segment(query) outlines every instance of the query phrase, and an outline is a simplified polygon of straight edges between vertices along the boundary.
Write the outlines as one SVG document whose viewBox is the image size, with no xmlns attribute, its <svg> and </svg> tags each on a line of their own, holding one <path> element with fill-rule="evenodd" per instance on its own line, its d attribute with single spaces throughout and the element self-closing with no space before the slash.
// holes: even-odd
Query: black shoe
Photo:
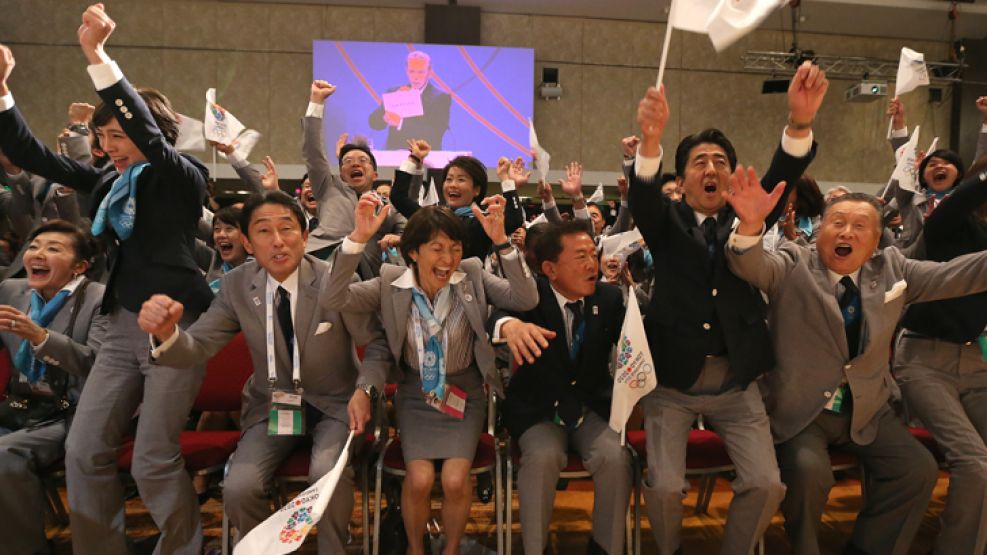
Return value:
<svg viewBox="0 0 987 555">
<path fill-rule="evenodd" d="M 476 475 L 476 491 L 478 500 L 485 504 L 490 502 L 493 496 L 493 488 L 491 474 L 487 472 Z"/>
<path fill-rule="evenodd" d="M 607 555 L 607 552 L 594 540 L 591 537 L 588 542 L 586 554 L 589 555 Z"/>
<path fill-rule="evenodd" d="M 869 553 L 849 542 L 843 550 L 843 555 L 870 555 Z"/>
</svg>

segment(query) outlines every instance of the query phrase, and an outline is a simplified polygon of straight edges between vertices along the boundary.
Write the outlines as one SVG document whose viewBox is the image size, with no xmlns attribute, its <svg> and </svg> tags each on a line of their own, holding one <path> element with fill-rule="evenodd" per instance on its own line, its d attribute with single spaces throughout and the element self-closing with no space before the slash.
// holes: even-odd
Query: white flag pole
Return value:
<svg viewBox="0 0 987 555">
<path fill-rule="evenodd" d="M 663 82 L 663 78 L 665 70 L 667 58 L 673 26 L 671 20 L 670 16 L 667 25 L 660 60 L 659 71 L 656 83 L 656 88 L 660 89 Z"/>
<path fill-rule="evenodd" d="M 888 127 L 886 135 L 886 139 L 890 139 L 892 134 L 894 117 L 893 114 L 889 119 Z M 897 98 L 897 96 L 896 96 L 892 98 Z"/>
</svg>

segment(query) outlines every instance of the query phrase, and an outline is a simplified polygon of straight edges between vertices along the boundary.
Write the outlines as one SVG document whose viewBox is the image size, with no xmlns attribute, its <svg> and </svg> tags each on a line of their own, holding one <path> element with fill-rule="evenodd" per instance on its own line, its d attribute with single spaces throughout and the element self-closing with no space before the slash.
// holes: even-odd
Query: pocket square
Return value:
<svg viewBox="0 0 987 555">
<path fill-rule="evenodd" d="M 907 282 L 904 280 L 900 280 L 894 284 L 890 290 L 885 292 L 884 301 L 885 304 L 895 300 L 903 294 L 907 287 Z"/>
<path fill-rule="evenodd" d="M 318 326 L 315 332 L 315 335 L 320 335 L 328 331 L 332 328 L 332 322 L 321 322 Z"/>
</svg>

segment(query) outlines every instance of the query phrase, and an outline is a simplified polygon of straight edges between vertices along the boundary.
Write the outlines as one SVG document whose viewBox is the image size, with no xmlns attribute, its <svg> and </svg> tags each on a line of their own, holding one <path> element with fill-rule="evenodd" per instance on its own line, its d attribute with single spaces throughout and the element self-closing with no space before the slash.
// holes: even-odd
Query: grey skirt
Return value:
<svg viewBox="0 0 987 555">
<path fill-rule="evenodd" d="M 418 372 L 405 367 L 395 398 L 397 423 L 401 439 L 402 450 L 405 461 L 422 459 L 427 460 L 442 460 L 455 457 L 473 460 L 481 432 L 485 429 L 486 417 L 486 398 L 483 387 L 483 379 L 478 368 L 474 365 L 460 373 L 447 376 L 447 383 L 457 386 L 467 394 L 467 402 L 463 421 L 442 413 L 426 404 Z"/>
</svg>

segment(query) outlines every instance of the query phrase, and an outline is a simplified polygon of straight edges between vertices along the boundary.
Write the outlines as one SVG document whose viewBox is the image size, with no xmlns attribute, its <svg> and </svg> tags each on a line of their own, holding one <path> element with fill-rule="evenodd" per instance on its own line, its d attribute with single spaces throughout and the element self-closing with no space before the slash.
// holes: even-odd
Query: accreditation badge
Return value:
<svg viewBox="0 0 987 555">
<path fill-rule="evenodd" d="M 305 414 L 301 393 L 278 390 L 273 390 L 269 413 L 268 436 L 298 436 L 305 435 Z"/>
</svg>

